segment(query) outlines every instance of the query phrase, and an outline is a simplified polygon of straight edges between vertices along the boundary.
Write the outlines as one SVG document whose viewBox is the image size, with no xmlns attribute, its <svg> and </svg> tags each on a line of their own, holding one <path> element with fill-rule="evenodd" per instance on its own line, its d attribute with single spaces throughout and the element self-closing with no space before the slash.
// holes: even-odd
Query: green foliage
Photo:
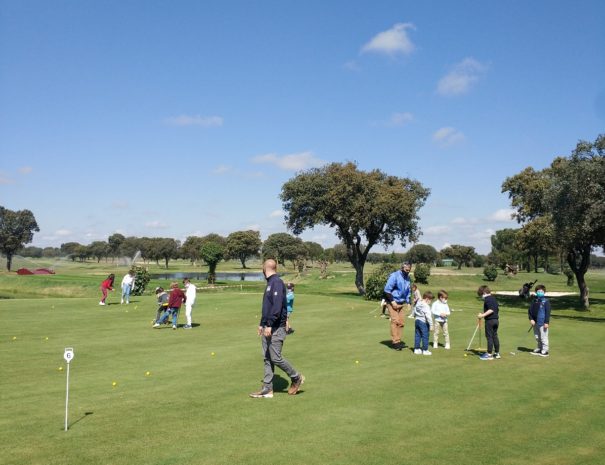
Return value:
<svg viewBox="0 0 605 465">
<path fill-rule="evenodd" d="M 214 284 L 216 280 L 216 268 L 218 263 L 224 258 L 225 250 L 224 244 L 217 240 L 216 235 L 206 236 L 204 241 L 200 250 L 200 257 L 209 265 L 208 278 L 208 284 Z"/>
<path fill-rule="evenodd" d="M 421 244 L 417 244 L 412 246 L 409 251 L 405 255 L 405 259 L 413 263 L 421 263 L 432 264 L 436 262 L 439 254 L 435 248 L 429 245 Z"/>
<path fill-rule="evenodd" d="M 498 275 L 498 267 L 493 264 L 489 264 L 484 267 L 483 273 L 485 277 L 488 281 L 495 281 Z"/>
<path fill-rule="evenodd" d="M 519 221 L 524 222 L 540 220 L 552 224 L 552 241 L 546 245 L 558 247 L 565 253 L 568 265 L 575 275 L 577 279 L 581 300 L 585 308 L 589 309 L 588 288 L 584 277 L 588 269 L 591 251 L 596 247 L 605 244 L 605 134 L 600 134 L 594 142 L 580 141 L 569 157 L 556 157 L 549 167 L 537 172 L 531 167 L 512 177 L 507 178 L 502 185 L 502 191 L 508 193 Z"/>
<path fill-rule="evenodd" d="M 34 233 L 40 231 L 32 211 L 28 210 L 13 211 L 0 206 L 0 250 L 6 257 L 6 266 L 8 271 L 11 271 L 12 256 L 26 244 L 32 242 Z"/>
<path fill-rule="evenodd" d="M 449 258 L 453 259 L 456 263 L 457 269 L 461 269 L 462 265 L 464 265 L 468 267 L 472 266 L 474 260 L 477 254 L 476 253 L 474 247 L 471 246 L 457 245 L 456 244 L 449 247 L 442 249 L 440 253 L 442 257 Z"/>
<path fill-rule="evenodd" d="M 147 286 L 149 283 L 151 278 L 147 268 L 140 266 L 134 266 L 131 270 L 135 275 L 135 280 L 133 289 L 131 293 L 134 295 L 139 296 L 143 295 Z"/>
<path fill-rule="evenodd" d="M 308 252 L 302 240 L 287 233 L 276 233 L 270 235 L 263 244 L 262 249 L 262 253 L 263 259 L 273 258 L 280 264 L 285 266 L 287 260 L 294 262 L 307 257 Z"/>
<path fill-rule="evenodd" d="M 282 186 L 281 198 L 286 216 L 287 227 L 297 235 L 310 228 L 320 225 L 327 225 L 336 229 L 336 234 L 346 246 L 348 259 L 356 270 L 355 283 L 361 296 L 365 293 L 363 271 L 369 250 L 376 244 L 381 244 L 386 247 L 394 244 L 397 239 L 404 246 L 408 240 L 415 241 L 419 235 L 418 218 L 418 211 L 424 204 L 430 191 L 417 181 L 388 175 L 376 169 L 368 172 L 358 170 L 356 163 L 332 163 L 319 168 L 314 168 L 296 175 Z"/>
<path fill-rule="evenodd" d="M 238 259 L 242 263 L 242 268 L 246 268 L 246 260 L 251 257 L 258 255 L 262 244 L 259 231 L 248 230 L 246 231 L 237 231 L 229 235 L 226 240 L 226 254 L 227 258 Z"/>
<path fill-rule="evenodd" d="M 383 298 L 384 290 L 388 277 L 395 269 L 392 264 L 382 264 L 371 273 L 366 282 L 366 287 L 365 300 L 379 300 Z"/>
<path fill-rule="evenodd" d="M 563 272 L 567 279 L 566 284 L 566 285 L 570 287 L 574 285 L 574 281 L 575 275 L 573 271 L 569 268 L 565 268 L 563 271 Z"/>
<path fill-rule="evenodd" d="M 512 266 L 518 263 L 521 259 L 521 254 L 516 244 L 517 235 L 519 231 L 518 229 L 506 228 L 495 232 L 495 234 L 491 236 L 491 251 L 489 255 L 490 261 L 492 263 L 503 269 L 508 265 Z"/>
<path fill-rule="evenodd" d="M 415 265 L 413 273 L 414 281 L 423 284 L 428 284 L 430 275 L 431 265 L 424 263 L 420 263 Z"/>
</svg>

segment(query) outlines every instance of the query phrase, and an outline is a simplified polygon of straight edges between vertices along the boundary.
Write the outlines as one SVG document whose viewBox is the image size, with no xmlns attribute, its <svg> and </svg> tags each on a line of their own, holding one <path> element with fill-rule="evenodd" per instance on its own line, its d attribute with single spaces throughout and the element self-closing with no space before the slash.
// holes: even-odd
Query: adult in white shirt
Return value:
<svg viewBox="0 0 605 465">
<path fill-rule="evenodd" d="M 129 304 L 130 295 L 134 287 L 135 277 L 135 273 L 131 269 L 124 277 L 121 283 L 122 294 L 121 299 L 121 304 Z"/>
<path fill-rule="evenodd" d="M 192 309 L 196 299 L 196 286 L 192 283 L 191 283 L 189 278 L 185 278 L 183 281 L 185 288 L 185 294 L 186 298 L 185 302 L 186 316 L 186 325 L 182 327 L 185 329 L 192 329 Z"/>
</svg>

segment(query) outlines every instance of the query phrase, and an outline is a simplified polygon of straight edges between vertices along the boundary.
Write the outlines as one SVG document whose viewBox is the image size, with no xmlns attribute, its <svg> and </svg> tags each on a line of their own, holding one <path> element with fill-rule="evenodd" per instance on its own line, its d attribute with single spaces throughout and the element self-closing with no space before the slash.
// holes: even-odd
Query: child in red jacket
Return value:
<svg viewBox="0 0 605 465">
<path fill-rule="evenodd" d="M 170 315 L 172 315 L 173 321 L 172 329 L 177 329 L 177 324 L 178 314 L 180 310 L 181 305 L 186 301 L 186 297 L 183 291 L 179 287 L 177 282 L 173 282 L 171 285 L 171 290 L 169 299 L 168 304 L 168 309 L 157 321 L 153 326 L 155 328 L 159 328 Z"/>
<path fill-rule="evenodd" d="M 101 284 L 100 289 L 102 293 L 102 298 L 100 302 L 99 301 L 99 305 L 106 305 L 106 303 L 105 302 L 108 294 L 108 290 L 113 291 L 113 287 L 115 276 L 114 274 L 110 274 L 107 279 L 104 280 Z"/>
</svg>

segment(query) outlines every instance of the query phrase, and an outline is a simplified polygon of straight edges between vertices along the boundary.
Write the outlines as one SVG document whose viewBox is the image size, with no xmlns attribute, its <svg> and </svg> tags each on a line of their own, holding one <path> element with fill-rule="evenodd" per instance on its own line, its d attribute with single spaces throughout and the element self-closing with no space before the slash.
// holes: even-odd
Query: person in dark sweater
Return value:
<svg viewBox="0 0 605 465">
<path fill-rule="evenodd" d="M 248 394 L 254 398 L 273 398 L 273 382 L 275 365 L 282 369 L 291 379 L 291 384 L 288 390 L 289 395 L 297 394 L 305 380 L 304 375 L 296 370 L 281 354 L 286 335 L 287 308 L 286 295 L 286 286 L 277 274 L 277 264 L 275 260 L 269 259 L 263 263 L 263 273 L 267 281 L 267 286 L 264 293 L 262 304 L 262 313 L 257 332 L 261 339 L 264 362 L 264 374 L 262 387 L 259 391 Z"/>
<path fill-rule="evenodd" d="M 551 307 L 549 300 L 545 298 L 545 294 L 546 290 L 544 285 L 540 284 L 535 287 L 536 297 L 532 303 L 528 310 L 528 316 L 534 331 L 534 336 L 537 342 L 537 348 L 533 350 L 532 355 L 538 355 L 544 357 L 549 356 L 549 331 Z"/>
<path fill-rule="evenodd" d="M 491 295 L 491 291 L 489 287 L 485 285 L 479 287 L 477 294 L 484 300 L 483 311 L 476 316 L 480 319 L 484 319 L 485 323 L 485 333 L 487 341 L 487 352 L 480 357 L 481 360 L 487 360 L 500 359 L 500 344 L 498 335 L 499 319 L 499 306 L 497 301 L 494 296 Z"/>
<path fill-rule="evenodd" d="M 178 314 L 182 305 L 186 301 L 186 297 L 184 293 L 179 287 L 178 282 L 172 282 L 171 285 L 171 289 L 169 298 L 168 303 L 168 309 L 153 326 L 155 328 L 159 328 L 169 316 L 172 316 L 173 323 L 172 327 L 175 331 L 177 328 Z"/>
</svg>

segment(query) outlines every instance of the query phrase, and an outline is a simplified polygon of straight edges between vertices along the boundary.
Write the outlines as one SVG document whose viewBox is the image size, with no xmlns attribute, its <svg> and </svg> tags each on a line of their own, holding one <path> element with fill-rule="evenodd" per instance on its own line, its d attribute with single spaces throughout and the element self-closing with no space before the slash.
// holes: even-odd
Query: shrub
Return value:
<svg viewBox="0 0 605 465">
<path fill-rule="evenodd" d="M 414 280 L 419 283 L 424 284 L 428 284 L 428 279 L 430 275 L 430 264 L 420 263 L 415 266 L 414 273 Z"/>
<path fill-rule="evenodd" d="M 563 272 L 565 275 L 567 279 L 567 286 L 571 286 L 570 287 L 574 285 L 574 278 L 575 276 L 573 272 L 570 268 L 565 268 Z"/>
<path fill-rule="evenodd" d="M 132 295 L 139 296 L 143 294 L 150 280 L 150 276 L 147 268 L 140 266 L 134 266 L 131 271 L 135 272 L 135 278 L 134 287 L 132 291 Z"/>
<path fill-rule="evenodd" d="M 366 291 L 365 296 L 366 300 L 379 300 L 383 298 L 384 292 L 384 287 L 389 276 L 395 270 L 393 264 L 383 264 L 370 275 L 366 282 L 365 291 Z"/>
<path fill-rule="evenodd" d="M 554 265 L 550 265 L 549 267 L 548 265 L 547 271 L 548 273 L 553 275 L 557 275 L 561 273 L 561 269 L 558 266 Z"/>
<path fill-rule="evenodd" d="M 484 269 L 483 273 L 485 277 L 488 281 L 495 281 L 498 275 L 498 270 L 496 266 L 496 265 L 491 264 L 485 266 Z"/>
</svg>

